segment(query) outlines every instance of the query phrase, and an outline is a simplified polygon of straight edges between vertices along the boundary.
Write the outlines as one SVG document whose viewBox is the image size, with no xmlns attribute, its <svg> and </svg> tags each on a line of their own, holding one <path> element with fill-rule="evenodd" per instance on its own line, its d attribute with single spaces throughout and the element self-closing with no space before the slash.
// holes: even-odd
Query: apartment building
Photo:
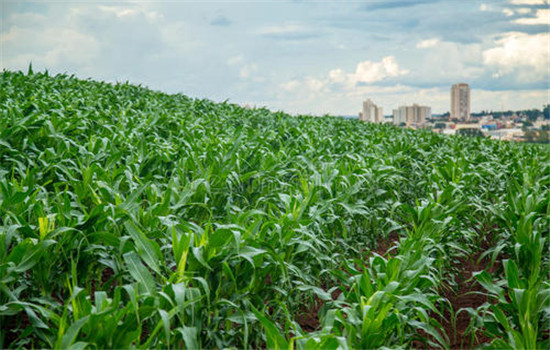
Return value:
<svg viewBox="0 0 550 350">
<path fill-rule="evenodd" d="M 470 88 L 468 84 L 463 83 L 459 83 L 452 86 L 451 91 L 451 107 L 450 109 L 451 119 L 457 119 L 464 122 L 470 122 L 470 112 L 471 108 L 470 101 Z"/>
<path fill-rule="evenodd" d="M 369 122 L 376 123 L 380 123 L 384 122 L 383 108 L 374 104 L 372 100 L 368 99 L 363 102 L 363 107 L 362 112 L 359 113 L 359 120 Z"/>
<path fill-rule="evenodd" d="M 424 124 L 427 119 L 431 118 L 431 107 L 427 106 L 423 106 L 416 104 L 411 105 L 413 106 L 400 106 L 396 109 L 393 110 L 393 120 L 396 125 L 400 125 L 404 123 L 407 125 L 416 124 Z"/>
</svg>

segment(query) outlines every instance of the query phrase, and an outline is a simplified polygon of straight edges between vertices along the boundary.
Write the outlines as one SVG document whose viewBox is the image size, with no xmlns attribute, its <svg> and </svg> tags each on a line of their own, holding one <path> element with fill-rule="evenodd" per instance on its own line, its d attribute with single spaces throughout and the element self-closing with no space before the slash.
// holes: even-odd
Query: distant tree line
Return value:
<svg viewBox="0 0 550 350">
<path fill-rule="evenodd" d="M 533 109 L 514 111 L 510 110 L 506 111 L 486 111 L 484 110 L 479 113 L 471 113 L 471 117 L 480 117 L 486 115 L 492 115 L 496 119 L 503 117 L 510 117 L 514 115 L 518 116 L 522 115 L 526 116 L 529 121 L 535 121 L 539 116 L 543 116 L 545 120 L 546 119 L 550 119 L 550 105 L 548 104 L 543 107 L 542 111 L 538 109 Z"/>
<path fill-rule="evenodd" d="M 479 137 L 483 138 L 484 137 L 483 133 L 480 129 L 474 128 L 464 128 L 456 131 L 457 134 L 459 135 L 473 137 Z"/>
<path fill-rule="evenodd" d="M 526 142 L 541 143 L 550 143 L 550 136 L 548 130 L 526 130 L 524 136 Z"/>
</svg>

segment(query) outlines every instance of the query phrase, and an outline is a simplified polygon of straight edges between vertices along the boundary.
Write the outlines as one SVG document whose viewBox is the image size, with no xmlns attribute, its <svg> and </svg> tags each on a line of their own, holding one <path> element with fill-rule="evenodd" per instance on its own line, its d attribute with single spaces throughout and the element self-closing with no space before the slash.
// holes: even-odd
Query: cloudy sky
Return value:
<svg viewBox="0 0 550 350">
<path fill-rule="evenodd" d="M 35 69 L 71 73 L 79 77 L 110 81 L 129 81 L 167 92 L 181 92 L 190 96 L 260 106 L 291 113 L 356 115 L 364 98 L 370 98 L 384 107 L 385 115 L 400 104 L 418 103 L 431 105 L 434 113 L 449 111 L 451 85 L 460 82 L 469 83 L 472 89 L 472 111 L 535 108 L 540 108 L 549 101 L 549 0 L 432 0 L 318 1 L 121 1 L 20 1 L 1 0 L 1 69 L 25 70 L 31 60 Z"/>
</svg>

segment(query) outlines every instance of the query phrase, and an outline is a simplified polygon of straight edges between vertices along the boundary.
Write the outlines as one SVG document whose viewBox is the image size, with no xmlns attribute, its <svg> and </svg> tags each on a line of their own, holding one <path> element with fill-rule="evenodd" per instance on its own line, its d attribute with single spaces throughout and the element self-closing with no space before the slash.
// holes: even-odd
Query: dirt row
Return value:
<svg viewBox="0 0 550 350">
<path fill-rule="evenodd" d="M 313 303 L 307 307 L 305 305 L 301 308 L 296 316 L 296 320 L 303 330 L 307 332 L 312 332 L 320 329 L 319 311 L 324 304 L 324 301 L 315 296 Z M 399 236 L 395 231 L 387 237 L 378 241 L 377 242 L 375 251 L 378 255 L 385 256 L 387 255 L 394 256 L 397 251 L 392 249 L 395 243 L 399 241 Z M 338 289 L 333 291 L 331 295 L 333 300 L 336 300 L 342 292 L 342 291 Z M 331 288 L 322 288 L 326 290 Z M 369 256 L 372 254 L 366 254 Z"/>
<path fill-rule="evenodd" d="M 491 237 L 487 237 L 481 244 L 480 250 L 467 257 L 459 259 L 457 264 L 458 270 L 453 277 L 459 289 L 448 286 L 442 286 L 439 294 L 449 300 L 455 315 L 460 309 L 467 308 L 476 309 L 487 301 L 491 302 L 484 293 L 484 289 L 472 277 L 474 272 L 484 270 L 493 275 L 502 266 L 500 258 L 491 266 L 489 258 L 481 259 L 482 253 L 490 248 Z M 443 316 L 432 315 L 441 325 L 450 342 L 450 349 L 471 349 L 492 340 L 479 332 L 473 335 L 467 333 L 471 318 L 467 312 L 460 312 L 457 316 L 453 327 L 451 312 L 447 307 L 444 311 Z M 313 304 L 300 310 L 295 319 L 305 332 L 312 332 L 320 329 L 319 312 L 324 303 L 321 299 L 315 298 Z M 395 232 L 387 237 L 378 241 L 375 252 L 382 256 L 393 256 L 397 252 L 393 248 L 399 237 Z M 412 345 L 416 348 L 427 348 L 425 343 L 416 340 Z M 332 294 L 333 300 L 337 298 L 342 291 L 337 290 Z M 420 329 L 419 334 L 424 333 Z"/>
</svg>

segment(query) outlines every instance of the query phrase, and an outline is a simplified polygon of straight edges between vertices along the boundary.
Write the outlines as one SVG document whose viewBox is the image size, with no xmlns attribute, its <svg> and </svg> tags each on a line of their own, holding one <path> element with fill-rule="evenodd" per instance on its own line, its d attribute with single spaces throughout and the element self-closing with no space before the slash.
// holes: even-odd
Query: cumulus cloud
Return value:
<svg viewBox="0 0 550 350">
<path fill-rule="evenodd" d="M 313 93 L 324 91 L 331 91 L 332 86 L 336 85 L 346 90 L 351 90 L 359 86 L 379 82 L 388 78 L 396 77 L 408 74 L 409 70 L 401 69 L 395 57 L 388 56 L 377 62 L 367 60 L 358 63 L 354 72 L 348 73 L 340 68 L 330 70 L 328 74 L 325 78 L 319 79 L 311 77 L 307 77 L 301 81 L 295 80 L 280 84 L 280 88 L 286 91 L 291 91 L 304 88 Z"/>
<path fill-rule="evenodd" d="M 395 57 L 393 56 L 388 56 L 383 58 L 380 62 L 375 62 L 367 60 L 357 64 L 355 72 L 351 73 L 347 73 L 341 69 L 336 69 L 329 71 L 328 80 L 331 83 L 340 84 L 348 87 L 353 87 L 359 84 L 369 84 L 381 81 L 388 78 L 409 74 L 409 70 L 401 69 Z"/>
<path fill-rule="evenodd" d="M 258 70 L 258 65 L 254 63 L 250 63 L 252 64 L 246 64 L 241 67 L 239 71 L 239 77 L 243 78 L 244 79 L 252 77 Z"/>
<path fill-rule="evenodd" d="M 93 36 L 85 34 L 71 28 L 47 28 L 38 34 L 33 28 L 20 27 L 14 26 L 7 32 L 0 36 L 0 44 L 5 52 L 14 52 L 18 54 L 6 56 L 2 65 L 22 68 L 27 65 L 30 61 L 39 62 L 38 67 L 58 67 L 62 66 L 71 67 L 84 67 L 93 64 L 100 54 L 100 44 Z M 20 47 L 22 43 L 41 49 L 41 54 L 37 55 L 34 50 L 26 49 Z"/>
<path fill-rule="evenodd" d="M 244 61 L 244 57 L 241 53 L 240 55 L 230 57 L 227 61 L 227 64 L 231 66 L 237 65 L 243 63 Z"/>
<path fill-rule="evenodd" d="M 535 17 L 520 18 L 516 20 L 515 19 L 515 23 L 527 25 L 548 25 L 550 22 L 550 9 L 546 8 L 548 9 L 538 9 L 536 12 Z"/>
<path fill-rule="evenodd" d="M 547 5 L 549 4 L 549 0 L 511 0 L 510 3 L 516 5 Z"/>
<path fill-rule="evenodd" d="M 322 36 L 323 34 L 322 32 L 314 30 L 302 24 L 298 23 L 286 23 L 281 25 L 267 26 L 261 28 L 259 32 L 261 36 L 274 39 L 289 40 L 303 40 L 315 38 Z"/>
<path fill-rule="evenodd" d="M 366 61 L 360 62 L 357 66 L 355 74 L 351 75 L 352 81 L 363 83 L 371 83 L 383 80 L 389 77 L 395 77 L 408 74 L 409 70 L 401 70 L 394 56 L 388 56 L 383 58 L 381 62 L 376 62 Z"/>
<path fill-rule="evenodd" d="M 320 91 L 325 91 L 326 93 L 327 89 L 328 91 L 326 83 L 320 80 L 311 77 L 307 77 L 305 80 L 305 84 L 309 90 L 315 93 L 322 92 Z"/>
<path fill-rule="evenodd" d="M 103 12 L 115 15 L 118 18 L 141 18 L 141 17 L 145 18 L 147 22 L 152 23 L 160 21 L 164 19 L 163 15 L 155 11 L 149 10 L 143 7 L 138 7 L 116 6 L 111 5 L 107 6 L 101 5 L 97 8 Z"/>
<path fill-rule="evenodd" d="M 512 9 L 508 8 L 504 8 L 502 11 L 502 12 L 505 16 L 510 17 L 514 15 L 514 11 Z"/>
<path fill-rule="evenodd" d="M 279 85 L 280 88 L 286 92 L 291 92 L 297 90 L 300 86 L 301 85 L 300 81 L 296 80 L 292 80 L 287 82 L 286 82 Z"/>
<path fill-rule="evenodd" d="M 539 80 L 542 78 L 547 79 L 548 75 L 549 57 L 548 46 L 550 42 L 550 33 L 544 33 L 532 35 L 524 33 L 512 32 L 505 35 L 495 42 L 496 46 L 483 52 L 483 60 L 484 64 L 498 69 L 494 76 L 499 77 L 503 75 L 515 73 L 519 81 Z"/>
<path fill-rule="evenodd" d="M 247 62 L 243 54 L 239 54 L 231 57 L 226 61 L 227 65 L 238 68 L 238 74 L 241 79 L 253 78 L 254 80 L 258 80 L 259 78 L 256 74 L 258 70 L 258 64 L 252 62 L 252 63 Z"/>
<path fill-rule="evenodd" d="M 348 109 L 354 102 L 359 106 L 364 97 L 374 94 L 383 95 L 404 93 L 412 88 L 401 85 L 380 85 L 379 83 L 387 79 L 407 74 L 407 70 L 401 69 L 395 57 L 388 56 L 379 61 L 360 61 L 353 72 L 347 72 L 341 68 L 333 69 L 323 78 L 317 78 L 309 76 L 302 79 L 294 79 L 280 84 L 277 95 L 280 100 L 286 101 L 288 110 L 298 113 L 313 113 L 322 114 L 321 110 L 329 111 L 336 107 L 340 110 Z M 305 106 L 315 106 L 315 109 L 304 109 Z"/>
<path fill-rule="evenodd" d="M 288 95 L 296 97 L 297 94 L 303 97 L 306 96 L 309 98 L 318 97 L 322 93 L 330 93 L 330 88 L 329 83 L 327 79 L 319 79 L 312 77 L 308 77 L 299 80 L 297 79 L 292 80 L 279 84 L 279 89 L 278 94 L 280 97 L 284 95 L 288 96 Z"/>
<path fill-rule="evenodd" d="M 531 8 L 517 8 L 516 10 L 516 14 L 517 13 L 522 15 L 531 13 Z"/>
<path fill-rule="evenodd" d="M 418 42 L 416 46 L 418 48 L 428 48 L 436 46 L 440 41 L 440 40 L 436 38 L 431 38 L 433 39 L 428 39 Z"/>
</svg>

